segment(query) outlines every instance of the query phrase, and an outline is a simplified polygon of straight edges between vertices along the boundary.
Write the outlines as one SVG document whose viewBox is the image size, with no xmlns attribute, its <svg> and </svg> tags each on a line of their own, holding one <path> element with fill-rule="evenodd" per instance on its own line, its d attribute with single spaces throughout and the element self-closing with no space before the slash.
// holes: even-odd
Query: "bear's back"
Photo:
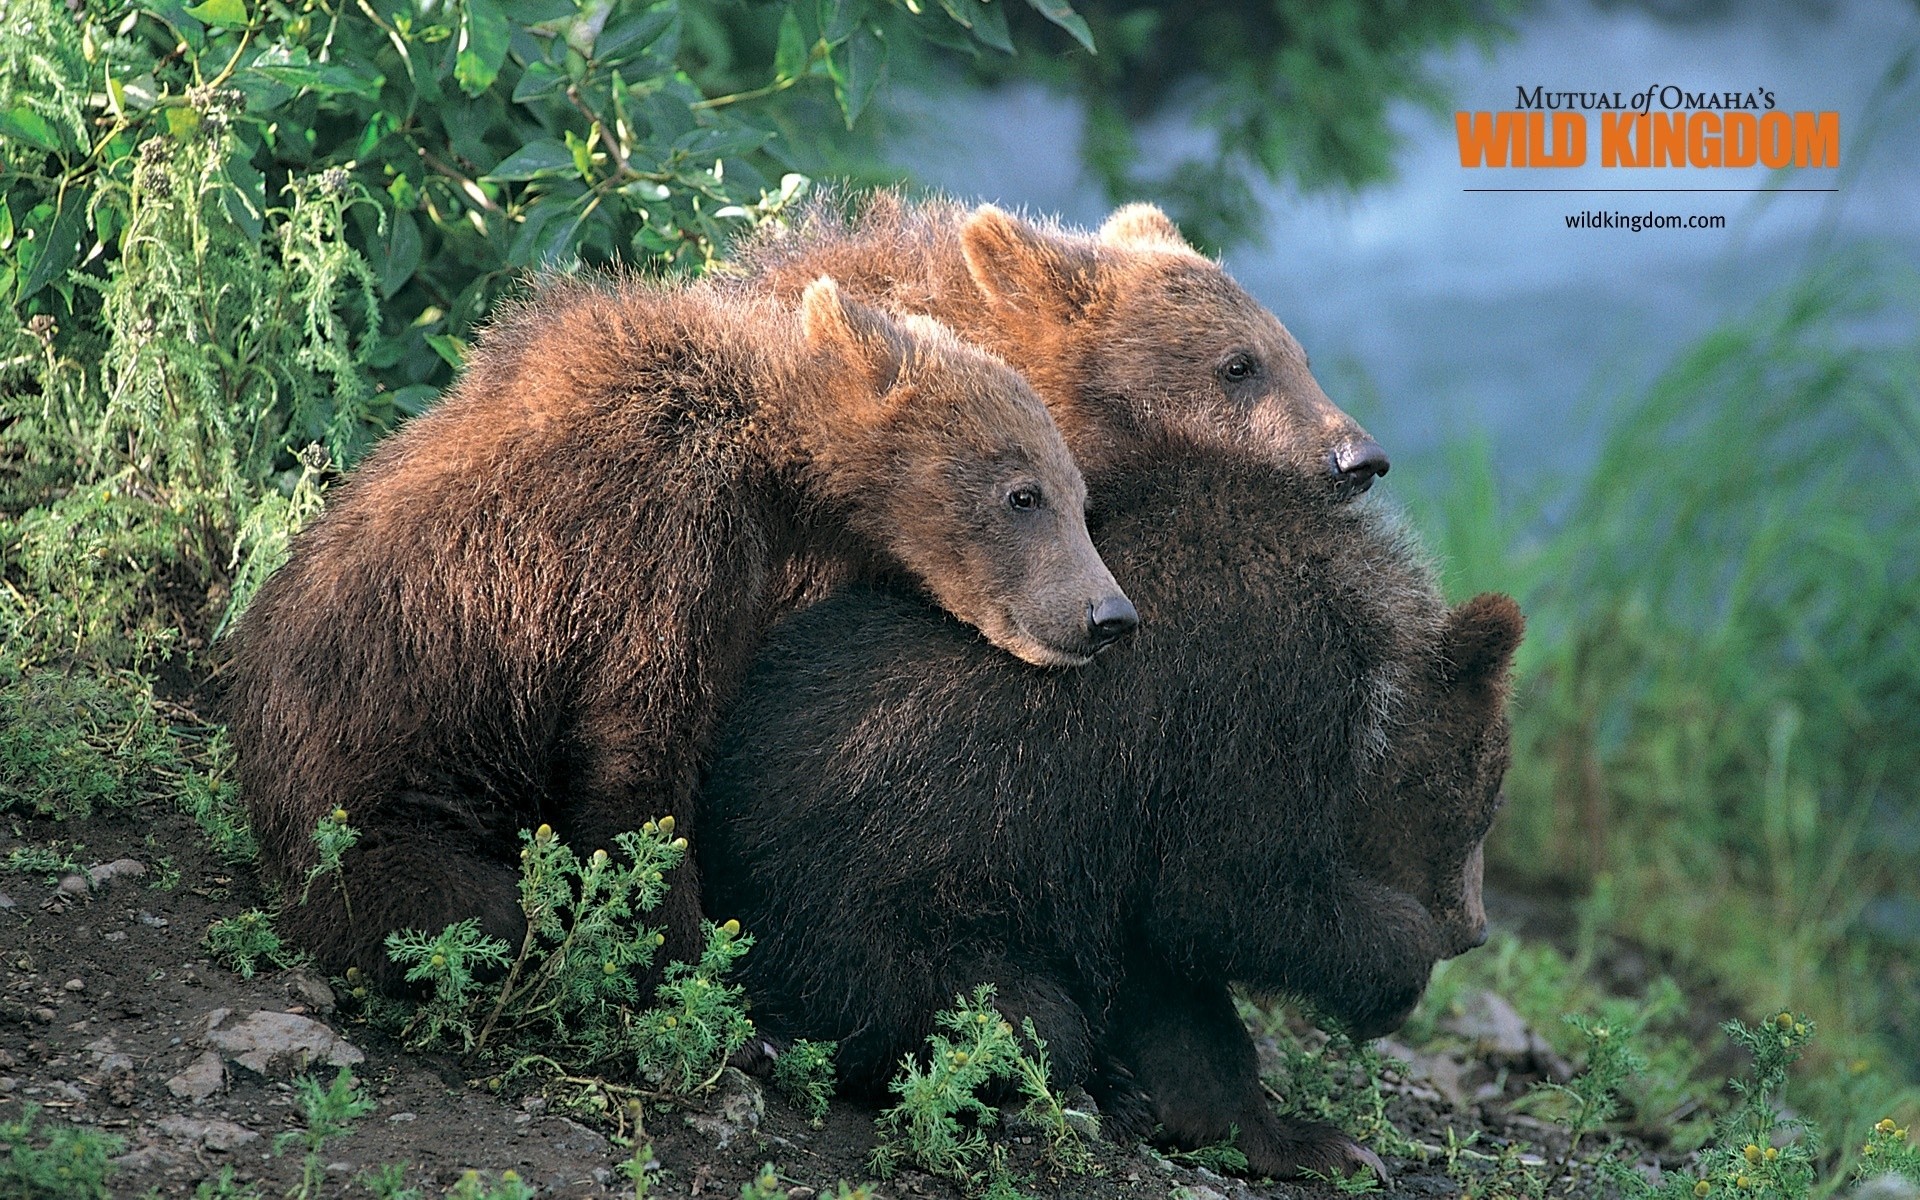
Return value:
<svg viewBox="0 0 1920 1200">
<path fill-rule="evenodd" d="M 770 635 L 720 741 L 706 792 L 702 856 L 718 911 L 750 921 L 764 910 L 794 927 L 858 920 L 832 895 L 796 896 L 793 863 L 867 879 L 879 894 L 905 898 L 908 910 L 867 916 L 909 929 L 970 924 L 1049 942 L 1065 927 L 1109 928 L 1135 888 L 1176 888 L 1178 866 L 1204 854 L 1237 864 L 1262 837 L 1300 837 L 1304 847 L 1333 845 L 1342 829 L 1328 814 L 1350 798 L 1392 719 L 1392 694 L 1443 610 L 1428 570 L 1394 520 L 1373 506 L 1332 504 L 1318 482 L 1212 458 L 1185 456 L 1113 482 L 1094 497 L 1093 537 L 1141 612 L 1141 629 L 1082 669 L 1040 671 L 991 652 L 973 633 L 915 598 L 869 589 L 848 590 L 793 617 Z"/>
</svg>

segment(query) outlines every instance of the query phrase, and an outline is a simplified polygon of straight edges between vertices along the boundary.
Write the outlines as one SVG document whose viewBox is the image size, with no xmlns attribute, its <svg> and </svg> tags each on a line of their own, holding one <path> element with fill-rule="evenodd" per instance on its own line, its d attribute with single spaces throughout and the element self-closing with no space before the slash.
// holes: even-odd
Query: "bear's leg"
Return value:
<svg viewBox="0 0 1920 1200">
<path fill-rule="evenodd" d="M 436 934 L 450 924 L 476 916 L 484 933 L 507 942 L 511 954 L 519 949 L 526 928 L 518 897 L 518 871 L 485 850 L 478 832 L 457 832 L 435 827 L 363 827 L 360 841 L 342 856 L 340 873 L 314 878 L 302 903 L 298 882 L 291 887 L 279 922 L 283 933 L 312 952 L 321 969 L 337 974 L 356 966 L 383 991 L 405 992 L 404 968 L 390 961 L 383 942 L 390 932 L 413 928 Z"/>
<path fill-rule="evenodd" d="M 990 1005 L 1013 1026 L 1023 1051 L 1030 1054 L 1034 1049 L 1024 1036 L 1025 1022 L 1031 1018 L 1036 1033 L 1046 1044 L 1050 1081 L 1058 1089 L 1085 1082 L 1092 1061 L 1093 1035 L 1087 1014 L 1066 985 L 1046 974 L 1025 970 L 996 955 L 961 955 L 929 972 L 909 967 L 888 972 L 872 972 L 858 977 L 859 1005 L 838 1014 L 838 1021 L 853 1028 L 841 1038 L 836 1063 L 846 1092 L 882 1099 L 905 1054 L 924 1060 L 928 1035 L 937 1031 L 934 1014 L 954 1008 L 957 996 L 970 1001 L 975 987 L 984 983 L 995 987 Z M 995 1100 L 1012 1100 L 1018 1087 L 1010 1082 L 987 1093 Z M 965 1036 L 946 1033 L 952 1041 Z"/>
<path fill-rule="evenodd" d="M 1236 1147 L 1246 1155 L 1252 1174 L 1294 1179 L 1309 1171 L 1341 1177 L 1366 1164 L 1384 1179 L 1386 1171 L 1378 1158 L 1332 1125 L 1279 1117 L 1271 1111 L 1259 1081 L 1256 1050 L 1225 985 L 1184 979 L 1165 966 L 1139 957 L 1130 962 L 1114 1004 L 1093 1092 L 1113 1133 L 1147 1137 L 1158 1124 L 1166 1141 L 1190 1148 L 1223 1141 L 1237 1128 Z"/>
</svg>

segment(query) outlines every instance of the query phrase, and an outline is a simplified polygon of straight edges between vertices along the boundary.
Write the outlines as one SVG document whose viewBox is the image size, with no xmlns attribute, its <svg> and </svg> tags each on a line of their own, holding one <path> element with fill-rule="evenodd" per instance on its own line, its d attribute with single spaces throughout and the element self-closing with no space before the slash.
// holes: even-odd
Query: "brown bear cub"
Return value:
<svg viewBox="0 0 1920 1200">
<path fill-rule="evenodd" d="M 845 298 L 825 278 L 807 289 L 800 306 L 634 282 L 553 284 L 486 330 L 454 392 L 372 454 L 255 599 L 239 629 L 228 702 L 239 778 L 269 874 L 294 892 L 316 856 L 310 835 L 322 816 L 342 807 L 363 836 L 344 858 L 342 882 L 288 907 L 282 926 L 330 972 L 356 966 L 390 987 L 400 982 L 382 947 L 388 932 L 479 917 L 486 931 L 518 944 L 517 831 L 548 822 L 584 853 L 653 817 L 672 813 L 687 832 L 698 759 L 767 625 L 784 610 L 844 578 L 904 570 L 950 612 L 1029 664 L 1081 664 L 1133 627 L 1136 615 L 1087 537 L 1084 482 L 1044 407 L 1013 371 L 923 317 L 898 321 Z M 698 946 L 698 890 L 690 859 L 668 900 L 669 953 Z"/>
<path fill-rule="evenodd" d="M 1020 219 L 990 205 L 970 211 L 950 201 L 913 202 L 884 191 L 863 199 L 849 219 L 835 196 L 812 202 L 787 231 L 762 232 L 736 251 L 733 271 L 749 286 L 792 298 L 819 274 L 832 274 L 849 293 L 899 311 L 932 315 L 1026 375 L 1048 406 L 1089 481 L 1172 444 L 1211 449 L 1319 476 L 1342 498 L 1357 495 L 1388 470 L 1387 456 L 1362 428 L 1329 400 L 1309 371 L 1305 352 L 1283 326 L 1212 261 L 1194 250 L 1159 210 L 1143 203 L 1122 207 L 1094 235 Z"/>
<path fill-rule="evenodd" d="M 1479 858 L 1507 762 L 1506 675 L 1523 623 L 1511 599 L 1491 594 L 1449 611 L 1410 540 L 1371 506 L 1336 503 L 1320 481 L 1217 459 L 1172 458 L 1095 494 L 1094 536 L 1140 606 L 1141 632 L 1079 673 L 1025 673 L 972 645 L 963 628 L 911 597 L 855 588 L 797 615 L 770 635 L 730 717 L 702 791 L 700 858 L 709 913 L 739 919 L 758 939 L 741 967 L 759 1028 L 772 1039 L 838 1039 L 841 1080 L 877 1093 L 958 994 L 990 981 L 1006 1016 L 1035 1019 L 1059 1085 L 1085 1084 L 1115 1131 L 1196 1146 L 1237 1134 L 1254 1175 L 1344 1171 L 1375 1158 L 1333 1127 L 1275 1116 L 1262 1095 L 1254 1047 L 1234 1008 L 1229 985 L 1305 998 L 1363 1038 L 1395 1028 L 1423 992 L 1432 964 L 1484 940 Z"/>
</svg>

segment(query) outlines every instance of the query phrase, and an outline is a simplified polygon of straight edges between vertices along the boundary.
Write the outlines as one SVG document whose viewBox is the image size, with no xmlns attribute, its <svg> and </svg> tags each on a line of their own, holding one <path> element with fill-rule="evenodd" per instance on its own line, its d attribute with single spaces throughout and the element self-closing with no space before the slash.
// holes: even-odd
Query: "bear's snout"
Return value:
<svg viewBox="0 0 1920 1200">
<path fill-rule="evenodd" d="M 1349 494 L 1358 495 L 1368 490 L 1376 477 L 1383 476 L 1390 470 L 1390 461 L 1384 449 L 1372 438 L 1364 437 L 1346 442 L 1335 449 L 1329 457 L 1329 464 L 1336 486 Z"/>
<path fill-rule="evenodd" d="M 1116 592 L 1096 602 L 1090 602 L 1087 611 L 1089 640 L 1096 651 L 1105 648 L 1133 631 L 1140 624 L 1134 604 L 1123 594 Z"/>
</svg>

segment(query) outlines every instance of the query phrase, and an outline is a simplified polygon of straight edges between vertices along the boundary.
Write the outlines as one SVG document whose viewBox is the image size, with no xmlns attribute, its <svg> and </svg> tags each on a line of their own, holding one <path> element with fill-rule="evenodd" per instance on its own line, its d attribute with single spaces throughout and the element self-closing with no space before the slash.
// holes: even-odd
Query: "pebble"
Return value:
<svg viewBox="0 0 1920 1200">
<path fill-rule="evenodd" d="M 231 1010 L 223 1008 L 209 1014 L 207 1043 L 240 1065 L 264 1076 L 302 1071 L 317 1063 L 343 1067 L 365 1061 L 363 1052 L 322 1023 L 296 1014 L 264 1010 L 253 1012 L 229 1024 Z"/>
<path fill-rule="evenodd" d="M 83 980 L 79 978 L 73 978 L 65 982 L 63 986 L 64 990 L 71 993 L 80 993 L 86 991 L 86 986 Z"/>
</svg>

